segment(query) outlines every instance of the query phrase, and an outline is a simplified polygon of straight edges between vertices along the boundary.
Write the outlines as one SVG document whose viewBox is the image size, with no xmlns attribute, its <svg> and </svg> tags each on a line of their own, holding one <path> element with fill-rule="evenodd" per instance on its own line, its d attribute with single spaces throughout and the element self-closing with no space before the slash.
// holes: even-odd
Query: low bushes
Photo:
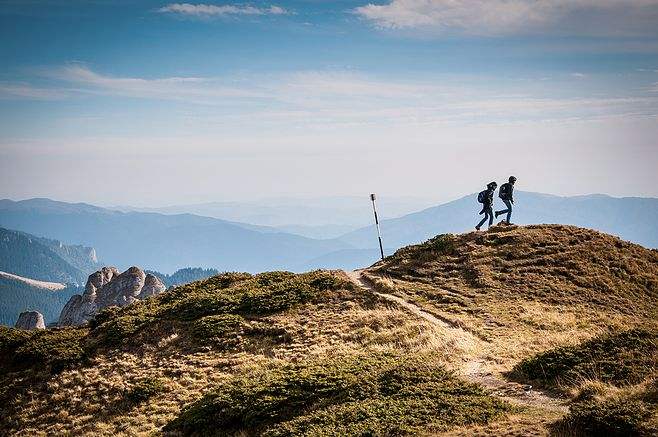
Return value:
<svg viewBox="0 0 658 437">
<path fill-rule="evenodd" d="M 570 435 L 587 435 L 596 436 L 600 435 L 619 436 L 653 436 L 658 435 L 658 378 L 636 386 L 629 386 L 609 392 L 598 390 L 588 392 L 586 387 L 572 404 L 568 415 L 554 426 L 555 430 Z"/>
<path fill-rule="evenodd" d="M 0 373 L 12 370 L 20 370 L 33 367 L 48 368 L 52 371 L 56 372 L 73 363 L 80 361 L 84 355 L 82 341 L 87 333 L 87 329 L 77 328 L 71 328 L 25 331 L 10 328 L 0 327 L 0 352 L 1 360 Z"/>
<path fill-rule="evenodd" d="M 155 378 L 145 378 L 136 382 L 130 389 L 126 390 L 124 397 L 130 403 L 135 404 L 143 402 L 160 393 L 165 391 L 165 386 L 162 380 Z"/>
<path fill-rule="evenodd" d="M 566 346 L 553 349 L 524 360 L 515 366 L 513 373 L 522 378 L 539 382 L 544 385 L 559 388 L 572 386 L 586 379 L 593 379 L 612 384 L 635 384 L 642 381 L 648 376 L 658 371 L 658 332 L 641 329 L 634 329 L 627 331 L 612 333 L 597 337 L 575 346 Z"/>
<path fill-rule="evenodd" d="M 289 364 L 235 377 L 183 411 L 180 416 L 166 426 L 165 431 L 194 435 L 208 435 L 240 433 L 275 436 L 302 435 L 371 435 L 412 433 L 424 430 L 443 430 L 455 426 L 476 423 L 485 423 L 504 414 L 509 408 L 505 403 L 488 395 L 478 386 L 459 380 L 427 356 L 402 357 L 388 353 L 371 352 L 328 359 L 317 358 L 303 363 Z"/>
</svg>

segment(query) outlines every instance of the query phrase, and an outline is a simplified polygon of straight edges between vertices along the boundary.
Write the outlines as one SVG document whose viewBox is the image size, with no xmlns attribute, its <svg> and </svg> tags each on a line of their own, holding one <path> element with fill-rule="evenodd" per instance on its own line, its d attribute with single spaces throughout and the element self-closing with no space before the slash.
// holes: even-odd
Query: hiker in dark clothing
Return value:
<svg viewBox="0 0 658 437">
<path fill-rule="evenodd" d="M 481 212 L 478 214 L 485 214 L 484 218 L 476 226 L 476 230 L 480 230 L 481 227 L 488 219 L 490 227 L 493 223 L 493 218 L 494 220 L 493 211 L 494 193 L 497 186 L 497 182 L 492 182 L 487 185 L 487 189 L 483 191 L 478 194 L 478 202 L 482 203 L 483 206 Z"/>
<path fill-rule="evenodd" d="M 516 181 L 516 177 L 510 175 L 509 182 L 502 185 L 499 190 L 499 196 L 502 201 L 506 204 L 507 209 L 498 211 L 495 212 L 495 217 L 498 218 L 498 216 L 507 213 L 506 221 L 509 225 L 511 219 L 512 211 L 512 204 L 514 203 L 513 194 L 514 185 Z"/>
</svg>

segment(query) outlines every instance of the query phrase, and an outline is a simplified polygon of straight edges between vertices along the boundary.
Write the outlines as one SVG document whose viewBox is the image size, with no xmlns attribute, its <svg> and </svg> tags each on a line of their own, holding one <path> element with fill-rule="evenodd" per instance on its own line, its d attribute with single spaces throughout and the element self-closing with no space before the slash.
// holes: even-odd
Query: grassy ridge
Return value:
<svg viewBox="0 0 658 437">
<path fill-rule="evenodd" d="M 87 328 L 60 329 L 26 332 L 0 326 L 0 370 L 0 374 L 12 371 L 40 368 L 46 368 L 57 371 L 68 365 L 77 363 L 93 355 L 99 349 L 128 345 L 132 342 L 142 343 L 149 341 L 148 335 L 135 339 L 141 333 L 156 330 L 161 326 L 174 324 L 202 344 L 207 344 L 217 340 L 226 344 L 227 337 L 237 333 L 243 327 L 245 318 L 252 318 L 281 311 L 314 298 L 323 292 L 351 286 L 348 282 L 325 270 L 300 274 L 286 272 L 271 272 L 255 275 L 240 273 L 228 273 L 176 288 L 168 292 L 123 308 L 111 307 L 100 312 Z M 255 327 L 248 332 L 261 334 L 262 330 Z"/>
</svg>

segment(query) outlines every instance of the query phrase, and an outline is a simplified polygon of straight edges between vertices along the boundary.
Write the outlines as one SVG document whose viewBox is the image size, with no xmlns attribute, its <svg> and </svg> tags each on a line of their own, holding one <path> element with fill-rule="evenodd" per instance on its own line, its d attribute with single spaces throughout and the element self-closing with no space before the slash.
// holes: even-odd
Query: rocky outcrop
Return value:
<svg viewBox="0 0 658 437">
<path fill-rule="evenodd" d="M 84 293 L 80 295 L 74 295 L 65 306 L 61 313 L 58 324 L 62 326 L 79 325 L 85 324 L 95 316 L 101 309 L 112 306 L 125 306 L 137 301 L 160 293 L 167 288 L 156 276 L 146 273 L 138 267 L 132 267 L 120 274 L 115 267 L 105 267 L 90 275 L 86 284 Z"/>
<path fill-rule="evenodd" d="M 45 324 L 43 315 L 37 311 L 27 311 L 21 313 L 14 327 L 18 329 L 30 330 L 41 329 L 45 329 Z"/>
</svg>

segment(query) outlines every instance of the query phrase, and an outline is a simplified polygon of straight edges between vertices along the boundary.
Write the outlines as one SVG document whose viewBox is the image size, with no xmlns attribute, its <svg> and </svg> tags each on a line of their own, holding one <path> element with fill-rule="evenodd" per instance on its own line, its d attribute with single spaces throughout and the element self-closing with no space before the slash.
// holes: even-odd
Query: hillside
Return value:
<svg viewBox="0 0 658 437">
<path fill-rule="evenodd" d="M 628 423 L 625 410 L 615 409 L 604 417 L 597 412 L 626 398 L 642 408 L 630 430 L 650 430 L 655 412 L 651 379 L 658 371 L 655 360 L 658 300 L 658 253 L 605 234 L 569 226 L 527 226 L 498 226 L 487 232 L 439 236 L 419 246 L 407 247 L 362 272 L 318 271 L 301 274 L 273 272 L 256 275 L 230 273 L 178 287 L 124 308 L 104 310 L 88 327 L 28 332 L 0 328 L 0 428 L 10 434 L 171 435 L 546 435 L 554 429 L 610 431 L 609 424 Z M 642 373 L 605 379 L 606 373 L 590 374 L 582 360 L 610 361 L 611 357 L 624 369 L 638 363 Z M 572 390 L 554 379 L 537 380 L 536 366 L 563 362 L 551 374 L 574 385 Z M 571 375 L 586 375 L 611 385 L 594 393 Z M 628 351 L 641 346 L 642 355 Z"/>
<path fill-rule="evenodd" d="M 36 310 L 43 314 L 46 323 L 56 322 L 61 310 L 72 295 L 79 292 L 79 288 L 71 284 L 67 285 L 57 283 L 37 281 L 30 278 L 0 272 L 0 325 L 13 326 L 21 312 L 29 310 Z"/>
<path fill-rule="evenodd" d="M 60 241 L 50 240 L 21 232 L 0 228 L 0 270 L 38 280 L 56 282 L 80 284 L 84 284 L 88 275 L 95 270 L 97 263 L 94 250 L 88 247 L 63 245 Z"/>
<path fill-rule="evenodd" d="M 552 223 L 568 224 L 592 229 L 618 236 L 624 239 L 652 248 L 658 248 L 658 199 L 650 198 L 615 198 L 603 195 L 597 195 L 562 197 L 545 194 L 515 191 L 515 209 L 512 219 L 513 223 L 523 225 L 529 224 Z M 396 249 L 411 244 L 416 244 L 442 233 L 460 233 L 472 230 L 479 219 L 478 212 L 480 208 L 476 200 L 477 195 L 473 194 L 453 201 L 394 219 L 382 220 L 381 227 L 385 245 Z M 377 248 L 376 231 L 372 225 L 341 236 L 341 240 L 359 248 Z M 496 208 L 502 209 L 502 202 L 496 198 L 495 203 Z M 376 261 L 377 257 L 373 255 L 372 262 Z"/>
<path fill-rule="evenodd" d="M 223 220 L 186 214 L 173 215 L 133 212 L 124 213 L 84 204 L 73 204 L 43 199 L 32 199 L 18 202 L 7 200 L 0 201 L 0 225 L 72 243 L 93 246 L 102 256 L 104 262 L 124 269 L 131 265 L 141 265 L 157 271 L 170 272 L 190 266 L 255 272 L 276 269 L 297 270 L 309 261 L 325 254 L 350 247 L 349 244 L 334 240 L 317 240 L 280 232 L 263 232 Z"/>
</svg>

